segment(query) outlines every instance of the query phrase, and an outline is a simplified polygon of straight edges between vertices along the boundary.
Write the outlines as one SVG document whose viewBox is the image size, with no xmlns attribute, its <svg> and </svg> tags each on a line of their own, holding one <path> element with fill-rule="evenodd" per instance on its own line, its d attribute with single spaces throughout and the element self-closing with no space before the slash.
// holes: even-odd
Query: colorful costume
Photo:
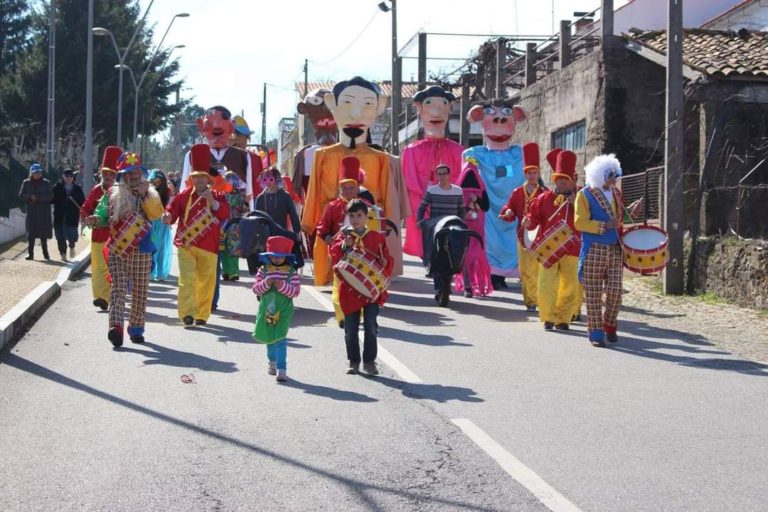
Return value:
<svg viewBox="0 0 768 512">
<path fill-rule="evenodd" d="M 152 254 L 155 250 L 150 233 L 150 223 L 162 215 L 163 209 L 159 194 L 142 179 L 147 175 L 138 156 L 133 153 L 123 153 L 117 161 L 118 183 L 111 188 L 108 194 L 104 194 L 94 212 L 100 226 L 109 226 L 109 234 L 105 249 L 109 250 L 108 262 L 109 273 L 112 279 L 110 299 L 108 340 L 117 348 L 123 344 L 123 328 L 126 293 L 130 281 L 131 307 L 127 331 L 133 343 L 143 343 L 147 292 L 152 263 Z M 146 193 L 141 195 L 140 186 L 147 186 Z"/>
<path fill-rule="evenodd" d="M 486 296 L 492 292 L 491 271 L 485 250 L 478 239 L 471 238 L 464 261 L 463 272 L 454 276 L 454 285 L 457 292 L 464 291 L 466 296 Z M 463 193 L 465 210 L 464 221 L 469 229 L 476 231 L 480 236 L 484 238 L 486 212 L 489 208 L 488 196 L 481 178 L 475 168 L 467 167 L 462 173 L 458 180 Z"/>
<path fill-rule="evenodd" d="M 602 346 L 605 336 L 612 342 L 617 342 L 617 320 L 622 298 L 623 255 L 620 237 L 623 230 L 623 199 L 619 190 L 615 188 L 605 188 L 604 183 L 608 177 L 617 178 L 621 176 L 620 164 L 614 155 L 601 155 L 592 160 L 585 168 L 586 176 L 586 187 L 578 192 L 575 211 L 575 225 L 582 233 L 582 243 L 579 259 L 578 276 L 584 288 L 587 310 L 587 324 L 590 341 L 596 346 Z M 606 222 L 615 219 L 616 227 L 606 228 Z"/>
<path fill-rule="evenodd" d="M 555 328 L 567 330 L 572 319 L 580 307 L 582 290 L 578 280 L 578 257 L 580 248 L 579 235 L 574 225 L 574 208 L 565 195 L 559 194 L 554 190 L 547 190 L 536 198 L 531 204 L 526 219 L 530 221 L 529 229 L 539 229 L 535 242 L 543 239 L 548 229 L 564 219 L 576 238 L 567 243 L 565 254 L 549 267 L 542 265 L 539 271 L 538 290 L 537 297 L 541 320 L 547 329 Z M 554 180 L 565 177 L 575 184 L 575 173 L 576 155 L 570 151 L 560 151 L 557 157 L 556 171 L 552 176 Z"/>
<path fill-rule="evenodd" d="M 537 295 L 539 268 L 540 264 L 534 254 L 526 249 L 523 238 L 524 232 L 522 221 L 528 213 L 532 201 L 547 189 L 543 185 L 526 183 L 513 190 L 506 205 L 501 212 L 500 218 L 507 222 L 518 222 L 517 239 L 518 265 L 524 302 L 528 311 L 534 311 L 537 303 Z M 528 143 L 523 145 L 524 165 L 524 173 L 535 171 L 537 175 L 540 169 L 539 148 L 536 143 Z"/>
<path fill-rule="evenodd" d="M 471 147 L 464 152 L 464 167 L 476 167 L 486 187 L 490 203 L 490 211 L 499 213 L 506 203 L 512 190 L 524 183 L 522 152 L 520 146 L 512 144 L 516 123 L 525 120 L 527 116 L 524 110 L 510 101 L 497 99 L 471 108 L 466 118 L 472 123 L 481 122 L 485 145 Z M 487 215 L 485 221 L 485 231 L 486 251 L 493 275 L 500 276 L 498 280 L 499 287 L 503 282 L 503 277 L 516 276 L 518 263 L 516 236 L 517 222 L 509 223 L 499 219 L 497 215 Z"/>
<path fill-rule="evenodd" d="M 237 245 L 237 240 L 232 238 L 237 238 L 236 230 L 225 230 L 226 226 L 222 228 L 221 233 L 219 252 L 221 264 L 221 271 L 224 280 L 238 280 L 240 271 L 239 262 L 239 257 L 234 250 Z M 246 215 L 250 210 L 248 205 L 246 183 L 241 180 L 237 174 L 232 171 L 228 171 L 225 175 L 225 180 L 232 185 L 232 191 L 225 194 L 226 200 L 229 206 L 229 221 L 240 218 Z"/>
<path fill-rule="evenodd" d="M 278 381 L 286 381 L 287 359 L 287 335 L 294 312 L 293 300 L 300 293 L 300 281 L 296 270 L 292 264 L 293 255 L 291 253 L 294 242 L 286 237 L 274 236 L 266 240 L 266 252 L 259 255 L 262 265 L 256 274 L 252 291 L 261 298 L 252 336 L 255 341 L 266 344 L 269 364 L 269 373 L 277 376 Z M 284 262 L 280 264 L 272 263 L 274 258 L 284 258 Z"/>
<path fill-rule="evenodd" d="M 438 164 L 447 165 L 451 172 L 451 183 L 457 184 L 462 167 L 462 153 L 465 147 L 444 136 L 452 105 L 456 98 L 439 86 L 431 86 L 414 94 L 413 102 L 424 129 L 425 138 L 414 142 L 403 149 L 401 156 L 402 173 L 407 191 L 409 204 L 412 212 L 417 210 L 428 186 L 437 183 L 434 171 Z M 415 256 L 422 257 L 422 235 L 416 224 L 416 219 L 412 216 L 406 219 L 406 237 L 402 252 Z"/>
<path fill-rule="evenodd" d="M 193 321 L 200 325 L 205 324 L 210 316 L 215 289 L 220 233 L 220 225 L 229 218 L 229 207 L 223 193 L 213 191 L 211 205 L 194 186 L 189 186 L 179 193 L 167 207 L 170 223 L 179 222 L 174 241 L 178 249 L 179 269 L 178 308 L 179 318 L 187 325 L 191 325 Z M 209 181 L 214 176 L 218 175 L 218 171 L 210 166 L 210 150 L 208 144 L 197 144 L 190 149 L 192 170 L 190 176 L 209 176 Z"/>
<path fill-rule="evenodd" d="M 109 227 L 92 227 L 91 232 L 91 272 L 93 304 L 103 310 L 107 310 L 111 292 L 111 287 L 108 277 L 108 269 L 106 260 L 104 256 L 104 245 L 109 237 Z M 102 181 L 90 190 L 81 209 L 81 220 L 93 214 L 103 195 L 107 194 L 110 187 L 105 186 L 105 175 L 111 175 L 108 179 L 112 182 L 116 172 L 117 161 L 122 153 L 122 149 L 115 146 L 110 146 L 105 149 L 100 170 Z"/>
</svg>

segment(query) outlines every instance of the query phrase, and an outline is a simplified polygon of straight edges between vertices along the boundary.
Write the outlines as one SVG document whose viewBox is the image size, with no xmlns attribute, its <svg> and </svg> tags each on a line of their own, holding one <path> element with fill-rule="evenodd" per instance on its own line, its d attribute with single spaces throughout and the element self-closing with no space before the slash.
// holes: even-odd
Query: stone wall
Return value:
<svg viewBox="0 0 768 512">
<path fill-rule="evenodd" d="M 734 237 L 711 238 L 700 238 L 697 244 L 695 270 L 692 275 L 694 290 L 700 293 L 708 292 L 739 305 L 752 308 L 768 309 L 768 240 L 745 240 Z"/>
</svg>

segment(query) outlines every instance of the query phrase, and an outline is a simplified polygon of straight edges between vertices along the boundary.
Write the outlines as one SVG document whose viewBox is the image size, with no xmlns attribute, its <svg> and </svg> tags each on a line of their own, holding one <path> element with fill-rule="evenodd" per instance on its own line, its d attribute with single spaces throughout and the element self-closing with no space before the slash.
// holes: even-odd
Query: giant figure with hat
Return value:
<svg viewBox="0 0 768 512">
<path fill-rule="evenodd" d="M 102 197 L 92 216 L 85 218 L 90 226 L 108 226 L 109 234 L 105 248 L 108 253 L 108 267 L 112 282 L 110 298 L 108 339 L 115 348 L 123 344 L 124 332 L 123 328 L 126 296 L 130 281 L 131 306 L 127 331 L 132 342 L 143 343 L 144 339 L 146 302 L 154 249 L 151 237 L 151 222 L 162 216 L 163 208 L 159 193 L 148 183 L 146 170 L 142 165 L 138 155 L 130 152 L 121 154 L 116 163 L 117 181 Z"/>
<path fill-rule="evenodd" d="M 251 196 L 252 198 L 256 198 L 262 190 L 259 178 L 261 172 L 264 167 L 261 156 L 255 148 L 247 146 L 254 132 L 250 129 L 246 120 L 240 114 L 233 117 L 233 123 L 234 129 L 230 139 L 230 146 L 244 150 L 247 154 L 250 160 L 252 181 L 252 188 L 247 192 L 247 196 Z"/>
<path fill-rule="evenodd" d="M 464 166 L 477 168 L 485 185 L 490 204 L 490 211 L 497 214 L 485 216 L 485 232 L 486 252 L 492 272 L 492 280 L 495 288 L 504 286 L 504 278 L 517 275 L 518 262 L 516 236 L 517 222 L 508 223 L 500 219 L 498 215 L 513 190 L 524 183 L 522 150 L 520 146 L 512 142 L 517 123 L 524 121 L 527 117 L 525 110 L 508 99 L 495 99 L 472 106 L 466 117 L 470 123 L 480 123 L 483 135 L 483 145 L 471 147 L 464 152 Z"/>
<path fill-rule="evenodd" d="M 368 130 L 386 107 L 387 100 L 377 85 L 360 77 L 336 83 L 332 92 L 325 95 L 324 100 L 335 119 L 339 130 L 339 143 L 330 146 L 317 149 L 307 191 L 305 205 L 302 216 L 302 228 L 305 233 L 312 233 L 316 228 L 326 205 L 337 197 L 341 161 L 345 156 L 355 155 L 366 173 L 366 187 L 374 197 L 375 204 L 383 210 L 384 216 L 399 226 L 402 218 L 411 212 L 405 196 L 405 190 L 399 186 L 399 168 L 393 163 L 389 154 L 375 149 L 366 144 Z M 328 247 L 324 240 L 317 238 L 314 244 L 314 281 L 316 285 L 328 284 L 332 277 L 327 257 Z M 386 236 L 388 248 L 394 261 L 396 275 L 402 272 L 402 250 L 399 236 Z"/>
<path fill-rule="evenodd" d="M 434 173 L 439 164 L 449 167 L 451 174 L 451 183 L 458 184 L 458 179 L 462 169 L 462 154 L 464 146 L 446 137 L 446 129 L 453 103 L 456 99 L 452 93 L 436 85 L 417 92 L 413 98 L 413 103 L 423 127 L 425 138 L 409 144 L 402 152 L 400 160 L 409 203 L 412 212 L 416 211 L 429 185 L 436 184 L 438 180 Z M 412 216 L 406 220 L 406 234 L 403 251 L 408 254 L 419 257 L 423 256 L 422 235 L 416 224 L 416 218 Z"/>
<path fill-rule="evenodd" d="M 104 246 L 109 238 L 109 229 L 106 225 L 101 227 L 94 227 L 91 231 L 91 264 L 93 305 L 105 312 L 108 308 L 111 291 L 111 287 L 108 277 L 107 261 L 104 256 Z M 108 146 L 104 151 L 101 165 L 99 169 L 101 180 L 89 192 L 81 210 L 81 217 L 83 221 L 93 214 L 102 197 L 107 194 L 115 182 L 117 171 L 117 162 L 122 153 L 122 148 L 115 146 Z"/>
<path fill-rule="evenodd" d="M 164 221 L 169 224 L 179 221 L 173 244 L 178 248 L 179 271 L 178 290 L 178 316 L 185 326 L 198 325 L 205 325 L 210 317 L 216 284 L 217 266 L 221 224 L 229 218 L 229 206 L 224 193 L 212 190 L 212 181 L 218 174 L 219 169 L 210 162 L 211 150 L 207 144 L 196 144 L 190 150 L 191 178 L 192 184 L 176 195 L 171 203 L 167 206 Z"/>
</svg>

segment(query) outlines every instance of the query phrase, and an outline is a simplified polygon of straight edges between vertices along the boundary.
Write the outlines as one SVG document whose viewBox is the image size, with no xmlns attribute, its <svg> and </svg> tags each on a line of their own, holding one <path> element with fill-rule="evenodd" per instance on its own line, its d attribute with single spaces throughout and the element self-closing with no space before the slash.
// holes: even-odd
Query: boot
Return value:
<svg viewBox="0 0 768 512">
<path fill-rule="evenodd" d="M 24 259 L 29 260 L 33 260 L 34 258 L 34 240 L 30 240 L 28 243 L 28 256 Z"/>
</svg>

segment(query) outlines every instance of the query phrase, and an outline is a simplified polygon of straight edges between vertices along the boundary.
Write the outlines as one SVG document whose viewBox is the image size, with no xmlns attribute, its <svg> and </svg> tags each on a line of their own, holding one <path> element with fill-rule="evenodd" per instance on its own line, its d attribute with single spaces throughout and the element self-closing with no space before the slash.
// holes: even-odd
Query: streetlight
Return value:
<svg viewBox="0 0 768 512">
<path fill-rule="evenodd" d="M 391 64 L 392 70 L 391 127 L 391 152 L 396 155 L 399 154 L 399 121 L 401 106 L 401 85 L 400 70 L 397 43 L 397 9 L 396 0 L 388 0 L 391 7 L 384 1 L 378 3 L 378 8 L 383 12 L 391 12 L 392 20 L 392 60 Z"/>
</svg>

